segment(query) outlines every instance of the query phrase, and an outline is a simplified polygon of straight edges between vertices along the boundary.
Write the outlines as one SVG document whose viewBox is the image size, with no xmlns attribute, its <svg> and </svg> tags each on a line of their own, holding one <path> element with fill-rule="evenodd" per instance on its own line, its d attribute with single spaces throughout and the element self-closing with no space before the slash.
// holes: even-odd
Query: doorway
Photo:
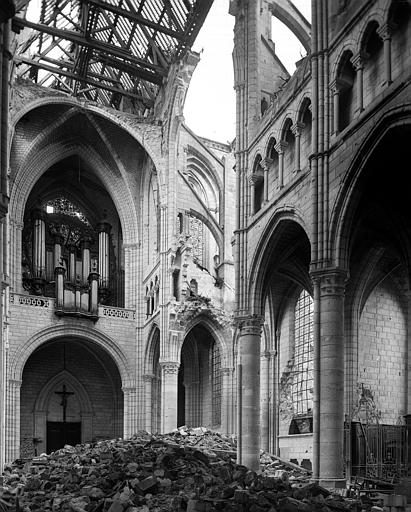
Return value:
<svg viewBox="0 0 411 512">
<path fill-rule="evenodd" d="M 47 453 L 50 453 L 64 447 L 66 445 L 74 446 L 81 443 L 81 422 L 63 422 L 47 421 Z"/>
</svg>

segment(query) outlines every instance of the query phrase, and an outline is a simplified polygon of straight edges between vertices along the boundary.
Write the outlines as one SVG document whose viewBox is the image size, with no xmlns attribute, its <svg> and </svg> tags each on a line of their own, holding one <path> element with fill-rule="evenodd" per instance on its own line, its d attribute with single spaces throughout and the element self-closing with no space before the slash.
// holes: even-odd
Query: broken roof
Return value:
<svg viewBox="0 0 411 512">
<path fill-rule="evenodd" d="M 141 111 L 152 106 L 158 91 L 173 62 L 181 58 L 192 45 L 214 0 L 40 0 L 40 6 L 31 18 L 17 14 L 13 20 L 13 30 L 20 32 L 25 29 L 19 38 L 20 43 L 14 59 L 18 76 L 31 79 L 41 85 L 58 89 L 74 96 L 86 98 L 119 109 L 124 97 L 129 98 L 135 109 Z"/>
</svg>

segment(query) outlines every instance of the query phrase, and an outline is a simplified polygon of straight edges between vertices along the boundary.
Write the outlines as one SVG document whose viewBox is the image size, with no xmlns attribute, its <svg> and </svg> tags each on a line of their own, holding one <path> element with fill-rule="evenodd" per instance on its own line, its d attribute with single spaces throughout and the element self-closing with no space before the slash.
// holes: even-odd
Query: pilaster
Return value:
<svg viewBox="0 0 411 512">
<path fill-rule="evenodd" d="M 178 388 L 178 373 L 180 364 L 176 361 L 165 361 L 160 363 L 162 375 L 161 384 L 162 384 L 161 397 L 162 412 L 161 417 L 162 427 L 161 429 L 164 434 L 171 431 L 177 427 L 177 410 Z"/>
</svg>

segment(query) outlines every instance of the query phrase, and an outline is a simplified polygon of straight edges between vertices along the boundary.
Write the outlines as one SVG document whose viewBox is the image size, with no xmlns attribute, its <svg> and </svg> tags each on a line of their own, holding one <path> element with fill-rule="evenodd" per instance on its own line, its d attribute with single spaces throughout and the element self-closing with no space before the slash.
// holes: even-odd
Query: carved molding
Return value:
<svg viewBox="0 0 411 512">
<path fill-rule="evenodd" d="M 240 335 L 250 335 L 261 336 L 262 328 L 264 321 L 264 317 L 257 315 L 251 315 L 247 316 L 236 318 L 238 328 L 240 332 Z"/>
<path fill-rule="evenodd" d="M 312 273 L 311 276 L 314 283 L 317 282 L 320 286 L 321 295 L 344 295 L 345 291 L 346 284 L 348 279 L 348 272 L 342 269 L 330 269 Z"/>
<path fill-rule="evenodd" d="M 160 362 L 160 365 L 164 374 L 177 375 L 180 365 L 178 362 Z"/>
</svg>

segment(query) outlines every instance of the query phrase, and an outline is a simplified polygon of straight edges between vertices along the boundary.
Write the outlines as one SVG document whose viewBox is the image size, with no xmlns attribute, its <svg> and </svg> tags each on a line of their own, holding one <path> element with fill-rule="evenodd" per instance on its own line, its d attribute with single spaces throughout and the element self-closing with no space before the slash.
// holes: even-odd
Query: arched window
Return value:
<svg viewBox="0 0 411 512">
<path fill-rule="evenodd" d="M 353 56 L 352 51 L 346 51 L 343 56 L 340 63 L 339 70 L 336 82 L 336 87 L 338 90 L 338 112 L 334 112 L 338 117 L 338 131 L 342 131 L 347 126 L 348 126 L 354 117 L 354 113 L 356 106 L 356 89 L 355 85 L 356 79 L 356 72 L 351 60 Z"/>
<path fill-rule="evenodd" d="M 311 105 L 311 101 L 307 99 L 303 104 L 300 120 L 303 128 L 302 129 L 300 141 L 300 164 L 301 170 L 306 169 L 309 165 L 309 157 L 312 152 L 312 122 Z"/>
<path fill-rule="evenodd" d="M 282 139 L 285 143 L 284 154 L 284 175 L 286 172 L 289 177 L 295 169 L 295 136 L 292 129 L 293 128 L 292 119 L 287 119 L 284 126 L 283 135 Z"/>
<path fill-rule="evenodd" d="M 362 47 L 362 53 L 361 57 L 365 60 L 364 65 L 364 88 L 367 92 L 364 98 L 364 103 L 366 107 L 376 96 L 380 92 L 382 83 L 384 82 L 383 58 L 383 42 L 377 31 L 378 30 L 378 26 L 377 22 L 373 21 L 368 24 L 365 34 Z"/>
<path fill-rule="evenodd" d="M 295 430 L 289 432 L 292 433 L 304 433 L 312 431 L 312 420 L 311 420 L 313 404 L 313 300 L 307 291 L 303 290 L 300 295 L 296 303 L 295 310 L 295 328 L 294 337 L 295 341 L 294 352 L 294 364 L 293 371 L 294 375 L 292 387 L 292 398 L 295 417 L 291 428 Z"/>
<path fill-rule="evenodd" d="M 252 214 L 256 213 L 261 209 L 264 199 L 264 171 L 261 165 L 262 160 L 261 155 L 258 155 L 254 163 L 253 170 L 251 177 L 250 176 L 251 182 L 252 206 Z"/>
</svg>

